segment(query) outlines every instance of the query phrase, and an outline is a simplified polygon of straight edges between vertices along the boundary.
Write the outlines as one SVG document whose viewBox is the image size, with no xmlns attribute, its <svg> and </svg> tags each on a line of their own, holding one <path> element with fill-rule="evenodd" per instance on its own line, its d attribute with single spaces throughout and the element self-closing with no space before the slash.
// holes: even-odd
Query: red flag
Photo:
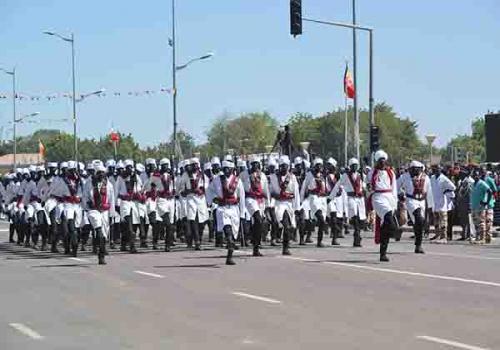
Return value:
<svg viewBox="0 0 500 350">
<path fill-rule="evenodd" d="M 344 92 L 347 97 L 351 99 L 353 99 L 355 95 L 355 88 L 351 73 L 350 73 L 348 65 L 346 63 L 346 67 L 344 77 Z"/>
<path fill-rule="evenodd" d="M 43 158 L 44 156 L 45 158 L 45 155 L 46 149 L 44 145 L 41 141 L 40 139 L 39 141 L 39 156 Z"/>
<path fill-rule="evenodd" d="M 117 142 L 117 144 L 120 140 L 120 135 L 119 133 L 112 130 L 111 131 L 109 137 L 111 142 Z"/>
</svg>

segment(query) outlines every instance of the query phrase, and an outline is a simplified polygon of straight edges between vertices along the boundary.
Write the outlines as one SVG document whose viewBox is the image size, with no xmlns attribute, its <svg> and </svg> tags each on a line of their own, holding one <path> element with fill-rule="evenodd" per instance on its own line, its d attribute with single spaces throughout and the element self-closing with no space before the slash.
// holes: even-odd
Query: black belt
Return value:
<svg viewBox="0 0 500 350">
<path fill-rule="evenodd" d="M 424 195 L 421 195 L 424 197 L 420 198 L 419 198 L 413 195 L 407 194 L 406 195 L 407 197 L 413 199 L 420 201 L 426 200 L 425 199 Z"/>
<path fill-rule="evenodd" d="M 347 196 L 352 197 L 362 198 L 364 196 L 362 195 L 358 195 L 354 192 L 347 192 Z"/>
</svg>

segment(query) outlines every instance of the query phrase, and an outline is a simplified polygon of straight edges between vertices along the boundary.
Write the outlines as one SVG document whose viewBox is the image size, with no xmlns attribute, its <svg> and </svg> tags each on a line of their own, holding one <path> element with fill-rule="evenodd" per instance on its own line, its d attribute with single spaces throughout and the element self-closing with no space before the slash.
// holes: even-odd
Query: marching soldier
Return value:
<svg viewBox="0 0 500 350">
<path fill-rule="evenodd" d="M 337 161 L 333 158 L 329 158 L 326 163 L 325 169 L 326 171 L 326 189 L 329 196 L 327 200 L 327 216 L 330 226 L 332 238 L 332 245 L 341 245 L 337 240 L 339 238 L 341 229 L 343 214 L 344 213 L 343 206 L 344 205 L 342 196 L 343 192 L 342 187 L 337 186 L 338 180 L 336 170 Z"/>
<path fill-rule="evenodd" d="M 261 170 L 261 164 L 259 158 L 253 155 L 250 160 L 250 168 L 241 174 L 241 178 L 245 192 L 245 206 L 248 213 L 251 218 L 252 246 L 253 244 L 253 256 L 257 257 L 262 255 L 259 250 L 261 239 L 264 233 L 265 208 L 268 207 L 269 199 L 269 189 L 266 175 Z"/>
<path fill-rule="evenodd" d="M 309 173 L 307 174 L 301 189 L 301 197 L 303 202 L 308 202 L 309 204 L 311 215 L 318 223 L 318 234 L 316 246 L 319 247 L 323 247 L 322 239 L 327 229 L 326 221 L 327 205 L 327 195 L 325 178 L 323 175 L 323 160 L 320 158 L 315 158 L 313 162 L 313 167 Z"/>
<path fill-rule="evenodd" d="M 353 247 L 361 247 L 361 240 L 362 242 L 361 231 L 362 224 L 366 219 L 366 209 L 364 196 L 365 194 L 365 184 L 359 172 L 359 161 L 355 158 L 351 158 L 348 163 L 349 164 L 349 168 L 341 177 L 338 183 L 338 187 L 341 187 L 345 192 L 347 196 L 347 216 L 354 229 L 354 236 Z"/>
<path fill-rule="evenodd" d="M 237 237 L 241 217 L 244 213 L 245 207 L 245 192 L 241 181 L 238 176 L 234 173 L 234 163 L 227 161 L 222 161 L 222 172 L 214 178 L 211 184 L 212 189 L 210 190 L 211 197 L 208 198 L 208 203 L 215 202 L 218 206 L 216 214 L 217 218 L 218 232 L 224 232 L 227 242 L 227 248 L 226 265 L 235 265 L 233 258 L 234 242 Z"/>
<path fill-rule="evenodd" d="M 424 217 L 426 209 L 426 203 L 432 203 L 432 191 L 429 178 L 424 171 L 424 166 L 421 162 L 413 160 L 410 164 L 409 171 L 401 175 L 399 182 L 400 191 L 403 192 L 406 204 L 407 210 L 413 223 L 413 228 L 415 236 L 415 253 L 420 254 L 424 254 L 422 247 L 423 233 L 425 220 Z"/>
<path fill-rule="evenodd" d="M 88 218 L 92 227 L 95 231 L 96 235 L 98 250 L 98 265 L 105 265 L 105 244 L 106 240 L 109 236 L 110 217 L 114 217 L 115 203 L 115 196 L 113 186 L 106 176 L 106 169 L 102 164 L 98 164 L 95 168 L 95 175 L 90 178 L 85 187 L 84 196 L 84 203 L 88 212 Z"/>
<path fill-rule="evenodd" d="M 300 196 L 299 185 L 295 176 L 290 170 L 290 159 L 286 156 L 281 156 L 279 160 L 279 170 L 277 174 L 275 173 L 271 174 L 270 179 L 270 191 L 271 195 L 275 200 L 275 208 L 276 218 L 283 231 L 283 246 L 282 255 L 290 255 L 289 247 L 292 231 L 296 226 L 296 221 L 295 214 L 300 208 Z"/>
<path fill-rule="evenodd" d="M 123 226 L 123 232 L 120 251 L 127 251 L 127 243 L 131 254 L 137 253 L 135 242 L 136 238 L 136 231 L 140 223 L 140 215 L 137 203 L 144 202 L 146 197 L 142 194 L 142 183 L 139 177 L 134 170 L 134 162 L 128 158 L 124 163 L 125 168 L 117 181 L 116 186 L 117 198 L 120 198 L 120 215 Z"/>
<path fill-rule="evenodd" d="M 380 261 L 384 262 L 388 262 L 387 251 L 390 237 L 396 233 L 398 226 L 395 214 L 397 207 L 397 191 L 396 176 L 394 170 L 387 164 L 388 154 L 382 150 L 378 150 L 374 156 L 376 163 L 375 168 L 368 173 L 368 181 L 370 185 L 371 192 L 370 199 L 371 204 L 376 214 L 375 235 L 375 242 L 380 245 Z"/>
</svg>

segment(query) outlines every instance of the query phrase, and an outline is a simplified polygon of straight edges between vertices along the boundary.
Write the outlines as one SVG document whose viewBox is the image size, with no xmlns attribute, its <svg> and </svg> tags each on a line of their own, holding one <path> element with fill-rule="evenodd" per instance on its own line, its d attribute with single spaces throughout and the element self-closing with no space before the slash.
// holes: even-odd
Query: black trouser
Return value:
<svg viewBox="0 0 500 350">
<path fill-rule="evenodd" d="M 380 254 L 385 255 L 387 251 L 391 235 L 394 235 L 398 228 L 396 220 L 392 211 L 385 214 L 381 227 L 380 232 Z"/>
<path fill-rule="evenodd" d="M 332 236 L 333 239 L 337 239 L 339 236 L 341 228 L 340 225 L 339 220 L 342 220 L 338 218 L 337 219 L 336 212 L 331 212 L 329 220 L 330 228 Z"/>
<path fill-rule="evenodd" d="M 292 232 L 293 228 L 291 223 L 291 219 L 289 213 L 285 210 L 282 221 L 283 231 L 283 251 L 288 250 Z"/>
<path fill-rule="evenodd" d="M 174 238 L 173 227 L 173 226 L 170 221 L 170 213 L 165 213 L 162 217 L 162 227 L 165 231 L 165 245 L 169 247 L 173 245 Z"/>
<path fill-rule="evenodd" d="M 133 224 L 131 215 L 127 215 L 122 222 L 123 226 L 122 227 L 123 231 L 122 232 L 121 247 L 124 248 L 129 244 L 131 250 L 135 250 L 136 230 L 136 229 L 138 225 Z"/>
<path fill-rule="evenodd" d="M 227 225 L 223 227 L 223 232 L 226 238 L 227 246 L 227 259 L 231 259 L 234 249 L 234 239 L 232 229 L 233 228 L 229 225 Z"/>
<path fill-rule="evenodd" d="M 457 213 L 453 210 L 449 210 L 447 216 L 447 238 L 448 240 L 452 240 L 453 238 L 453 225 L 455 217 L 455 213 Z"/>
<path fill-rule="evenodd" d="M 271 239 L 275 240 L 281 237 L 280 236 L 279 224 L 277 220 L 276 215 L 275 208 L 268 208 L 269 212 L 270 223 L 271 227 Z"/>
<path fill-rule="evenodd" d="M 252 239 L 252 243 L 254 250 L 258 249 L 261 245 L 261 241 L 264 229 L 264 219 L 260 212 L 261 211 L 257 211 L 252 215 L 253 221 L 251 227 Z"/>
<path fill-rule="evenodd" d="M 80 241 L 82 245 L 82 246 L 86 246 L 88 243 L 89 238 L 92 230 L 92 226 L 89 224 L 85 224 L 81 230 Z M 92 242 L 93 246 L 98 246 L 97 238 L 93 236 Z"/>
<path fill-rule="evenodd" d="M 415 236 L 415 244 L 416 246 L 420 246 L 422 245 L 423 233 L 425 222 L 425 220 L 421 208 L 418 208 L 413 212 L 414 218 L 413 228 Z"/>
<path fill-rule="evenodd" d="M 118 243 L 120 239 L 121 235 L 121 227 L 122 227 L 119 222 L 117 223 L 114 222 L 115 218 L 110 218 L 110 241 L 112 241 L 114 243 Z"/>
<path fill-rule="evenodd" d="M 295 213 L 297 223 L 299 234 L 299 238 L 301 243 L 303 243 L 306 232 L 305 214 L 303 208 Z"/>
<path fill-rule="evenodd" d="M 193 241 L 195 245 L 199 245 L 201 244 L 199 234 L 199 230 L 198 215 L 197 213 L 195 220 L 186 220 L 186 239 L 188 247 L 189 247 L 193 246 Z"/>
<path fill-rule="evenodd" d="M 98 255 L 99 259 L 103 259 L 105 255 L 106 252 L 105 249 L 106 240 L 103 234 L 102 229 L 101 227 L 95 229 L 95 233 L 97 242 L 98 250 Z"/>
<path fill-rule="evenodd" d="M 156 212 L 152 212 L 148 214 L 150 225 L 152 229 L 152 241 L 153 247 L 157 245 L 161 234 L 162 224 L 156 220 Z"/>
<path fill-rule="evenodd" d="M 62 225 L 64 236 L 64 241 L 65 253 L 69 253 L 70 249 L 73 249 L 73 251 L 77 251 L 78 242 L 77 231 L 76 231 L 74 219 L 68 219 L 64 216 L 62 221 Z"/>
<path fill-rule="evenodd" d="M 38 239 L 38 234 L 40 234 L 42 239 L 42 247 L 45 247 L 47 243 L 48 239 L 48 233 L 49 229 L 47 220 L 45 212 L 41 210 L 36 213 L 37 217 L 38 226 L 37 229 L 36 238 L 33 239 L 35 244 L 37 243 Z"/>
<path fill-rule="evenodd" d="M 322 241 L 324 234 L 326 231 L 327 226 L 326 222 L 324 218 L 321 210 L 317 210 L 319 211 L 316 211 L 315 216 L 317 220 L 318 224 L 318 228 L 317 245 L 320 245 Z"/>
<path fill-rule="evenodd" d="M 361 230 L 362 224 L 360 219 L 359 216 L 355 216 L 351 218 L 351 223 L 353 227 L 354 231 L 353 237 L 355 246 L 357 244 L 361 244 L 361 239 L 362 241 L 361 234 Z"/>
<path fill-rule="evenodd" d="M 141 244 L 146 244 L 147 240 L 147 230 L 148 228 L 146 224 L 146 218 L 141 216 L 140 218 L 139 231 L 139 235 Z"/>
</svg>

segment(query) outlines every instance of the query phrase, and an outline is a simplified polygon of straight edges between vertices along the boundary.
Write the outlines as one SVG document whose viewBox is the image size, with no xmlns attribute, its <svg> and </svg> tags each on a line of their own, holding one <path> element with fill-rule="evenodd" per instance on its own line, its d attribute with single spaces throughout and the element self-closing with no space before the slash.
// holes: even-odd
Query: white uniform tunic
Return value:
<svg viewBox="0 0 500 350">
<path fill-rule="evenodd" d="M 190 178 L 189 173 L 185 172 L 180 179 L 178 190 L 185 199 L 185 213 L 188 220 L 196 220 L 196 216 L 198 215 L 198 222 L 203 223 L 209 219 L 208 212 L 207 203 L 205 195 L 207 185 L 204 180 L 204 174 L 200 172 L 193 173 Z M 188 192 L 182 195 L 183 190 Z"/>
<path fill-rule="evenodd" d="M 419 207 L 423 216 L 425 217 L 426 203 L 432 203 L 432 191 L 429 177 L 424 173 L 412 178 L 409 172 L 402 174 L 398 180 L 399 192 L 404 192 L 406 198 L 405 201 L 408 212 L 413 222 L 415 222 L 414 213 Z"/>
<path fill-rule="evenodd" d="M 374 168 L 368 174 L 368 181 L 371 185 L 371 203 L 378 217 L 383 221 L 385 214 L 392 211 L 395 212 L 397 208 L 397 185 L 395 173 L 392 169 L 388 168 L 385 170 L 381 170 Z"/>
<path fill-rule="evenodd" d="M 245 203 L 245 192 L 241 180 L 236 175 L 232 174 L 227 180 L 224 175 L 220 174 L 215 177 L 210 184 L 211 190 L 209 191 L 210 195 L 207 201 L 211 202 L 217 199 L 219 203 L 216 211 L 217 223 L 217 232 L 223 232 L 223 228 L 228 225 L 231 226 L 233 236 L 236 240 L 239 230 L 240 218 L 244 219 Z M 230 204 L 229 197 L 235 200 L 234 204 Z M 223 190 L 223 186 L 225 186 L 225 190 Z"/>
<path fill-rule="evenodd" d="M 261 171 L 251 173 L 247 170 L 241 173 L 241 179 L 245 192 L 245 206 L 250 218 L 252 218 L 255 212 L 259 212 L 263 218 L 265 214 L 265 208 L 269 206 L 269 202 L 270 198 L 268 180 L 266 175 Z"/>
<path fill-rule="evenodd" d="M 117 189 L 116 183 L 118 179 L 119 176 L 111 175 L 107 176 L 108 180 L 113 186 L 114 191 L 115 195 L 115 206 L 120 208 L 120 204 L 121 200 L 117 197 L 116 187 Z M 111 215 L 111 222 L 112 224 L 116 224 L 120 223 L 121 219 L 120 216 L 120 212 L 115 210 L 113 215 Z"/>
<path fill-rule="evenodd" d="M 367 188 L 359 173 L 355 172 L 351 174 L 349 173 L 344 173 L 339 180 L 336 185 L 330 196 L 332 199 L 334 195 L 338 195 L 339 188 L 341 188 L 346 199 L 347 205 L 347 217 L 350 219 L 356 216 L 358 216 L 360 220 L 366 220 L 366 209 L 364 195 L 364 190 Z"/>
<path fill-rule="evenodd" d="M 448 211 L 453 209 L 453 198 L 455 197 L 455 193 L 456 187 L 453 183 L 448 177 L 443 174 L 439 174 L 438 176 L 432 175 L 430 180 L 431 184 L 433 201 L 433 212 L 439 212 Z"/>
<path fill-rule="evenodd" d="M 106 239 L 109 237 L 109 229 L 110 217 L 114 217 L 115 213 L 115 195 L 112 183 L 106 179 L 95 185 L 90 178 L 85 187 L 83 195 L 85 209 L 87 210 L 89 222 L 93 229 L 101 228 L 103 235 Z M 100 197 L 100 206 L 95 200 Z"/>
<path fill-rule="evenodd" d="M 45 177 L 42 177 L 39 181 L 37 185 L 39 195 L 41 200 L 44 204 L 43 208 L 48 225 L 51 225 L 50 217 L 50 213 L 57 205 L 57 200 L 51 196 L 51 187 L 54 177 L 49 175 Z"/>
<path fill-rule="evenodd" d="M 40 210 L 42 210 L 42 207 L 40 203 L 40 199 L 38 191 L 36 182 L 33 180 L 23 181 L 23 203 L 26 209 L 25 214 L 25 219 L 31 219 L 35 218 L 35 213 Z"/>
<path fill-rule="evenodd" d="M 13 220 L 13 216 L 19 211 L 18 204 L 18 195 L 20 191 L 20 187 L 19 183 L 14 180 L 9 183 L 6 188 L 6 196 L 5 200 L 7 204 L 8 202 L 7 209 L 10 214 L 10 221 L 12 224 Z"/>
<path fill-rule="evenodd" d="M 124 178 L 121 176 L 117 179 L 116 186 L 116 197 L 120 199 L 120 215 L 123 222 L 125 217 L 130 215 L 132 220 L 132 224 L 136 225 L 140 223 L 140 215 L 139 208 L 137 203 L 146 198 L 142 193 L 142 183 L 139 177 L 136 174 Z M 132 176 L 135 178 L 132 185 L 131 180 Z"/>
<path fill-rule="evenodd" d="M 146 202 L 148 206 L 148 211 L 156 211 L 157 216 L 157 220 L 161 221 L 161 218 L 167 213 L 169 213 L 170 224 L 174 224 L 175 196 L 174 184 L 175 180 L 170 174 L 166 173 L 154 172 L 148 179 L 144 185 L 144 190 L 148 198 Z M 154 204 L 156 209 L 151 208 Z"/>
<path fill-rule="evenodd" d="M 59 178 L 56 182 L 53 183 L 54 187 L 52 191 L 52 194 L 60 199 L 61 209 L 58 214 L 57 220 L 61 220 L 61 213 L 65 216 L 67 220 L 74 220 L 75 227 L 80 227 L 82 216 L 81 204 L 82 192 L 82 186 L 79 178 L 70 179 L 67 175 Z"/>
<path fill-rule="evenodd" d="M 285 212 L 288 213 L 293 229 L 296 225 L 295 211 L 300 210 L 300 196 L 299 185 L 295 175 L 289 171 L 286 175 L 276 174 L 271 174 L 270 179 L 270 193 L 275 199 L 275 208 L 276 218 L 280 227 L 283 227 L 282 223 Z"/>
<path fill-rule="evenodd" d="M 183 196 L 178 196 L 178 200 L 176 202 L 176 216 L 178 219 L 182 219 L 186 218 L 187 212 L 187 207 L 186 209 L 187 202 L 187 198 Z M 178 194 L 182 191 L 181 184 L 181 180 L 183 176 L 185 173 L 181 174 L 183 175 L 178 176 L 177 175 L 175 179 L 175 183 L 176 193 Z"/>
<path fill-rule="evenodd" d="M 316 219 L 316 213 L 321 210 L 323 218 L 326 218 L 327 210 L 327 200 L 326 183 L 325 179 L 321 173 L 317 177 L 310 172 L 308 172 L 305 179 L 301 189 L 300 196 L 303 203 L 308 202 L 310 210 L 311 219 Z"/>
</svg>

